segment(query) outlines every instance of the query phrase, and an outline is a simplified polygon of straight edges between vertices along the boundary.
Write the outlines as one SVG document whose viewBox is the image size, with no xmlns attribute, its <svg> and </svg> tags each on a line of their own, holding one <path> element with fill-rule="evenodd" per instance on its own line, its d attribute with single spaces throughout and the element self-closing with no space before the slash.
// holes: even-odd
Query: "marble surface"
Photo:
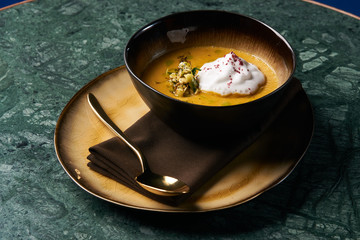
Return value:
<svg viewBox="0 0 360 240">
<path fill-rule="evenodd" d="M 0 239 L 360 239 L 360 37 L 360 21 L 340 13 L 298 0 L 274 0 L 270 1 L 250 0 L 235 1 L 195 0 L 169 1 L 63 0 L 48 1 L 38 0 L 8 9 L 0 12 L 0 221 Z M 129 37 L 145 23 L 174 12 L 196 9 L 221 9 L 252 16 L 270 25 L 286 37 L 296 52 L 297 60 L 296 76 L 300 79 L 313 105 L 315 116 L 315 134 L 308 151 L 293 173 L 281 184 L 251 201 L 227 210 L 198 214 L 172 214 L 147 212 L 124 208 L 93 197 L 78 187 L 66 174 L 59 163 L 54 152 L 53 137 L 58 116 L 71 97 L 85 84 L 100 74 L 123 64 L 123 49 Z"/>
</svg>

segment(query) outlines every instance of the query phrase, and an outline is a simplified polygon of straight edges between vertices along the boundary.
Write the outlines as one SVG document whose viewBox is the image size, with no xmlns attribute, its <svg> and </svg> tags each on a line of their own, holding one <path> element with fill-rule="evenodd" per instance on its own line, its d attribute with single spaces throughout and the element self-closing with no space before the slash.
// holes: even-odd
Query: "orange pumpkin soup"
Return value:
<svg viewBox="0 0 360 240">
<path fill-rule="evenodd" d="M 273 69 L 262 60 L 250 54 L 240 51 L 232 49 L 219 47 L 211 47 L 197 47 L 187 48 L 168 53 L 160 57 L 149 64 L 145 70 L 142 79 L 150 86 L 168 96 L 187 102 L 195 104 L 213 106 L 221 106 L 234 105 L 249 102 L 264 96 L 275 90 L 280 84 L 278 79 Z M 170 69 L 175 69 L 178 67 L 180 60 L 186 58 L 194 69 L 199 69 L 206 63 L 208 63 L 220 58 L 229 53 L 230 52 L 234 52 L 237 56 L 254 65 L 264 74 L 266 82 L 253 94 L 249 95 L 237 95 L 233 94 L 225 96 L 211 92 L 201 91 L 197 91 L 196 94 L 192 94 L 188 96 L 175 96 L 168 81 L 169 77 L 167 73 Z"/>
</svg>

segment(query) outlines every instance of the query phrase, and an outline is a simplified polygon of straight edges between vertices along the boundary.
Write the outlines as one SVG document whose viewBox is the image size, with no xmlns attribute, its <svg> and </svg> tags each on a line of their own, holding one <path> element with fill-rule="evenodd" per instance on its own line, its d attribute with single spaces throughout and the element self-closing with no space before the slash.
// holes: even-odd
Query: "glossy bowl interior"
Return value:
<svg viewBox="0 0 360 240">
<path fill-rule="evenodd" d="M 245 124 L 249 127 L 256 124 L 270 112 L 286 92 L 287 86 L 291 80 L 295 69 L 295 58 L 293 50 L 286 40 L 272 28 L 257 20 L 249 17 L 233 13 L 220 11 L 192 11 L 173 14 L 157 20 L 145 26 L 136 32 L 129 40 L 124 53 L 125 63 L 134 85 L 144 101 L 154 113 L 177 130 L 190 132 L 197 131 L 209 132 L 215 130 L 220 133 L 226 130 L 234 130 L 234 125 Z M 141 77 L 148 64 L 157 58 L 168 52 L 193 46 L 214 46 L 231 48 L 246 52 L 260 58 L 273 68 L 282 85 L 273 92 L 263 97 L 248 103 L 230 106 L 205 106 L 187 103 L 167 96 L 152 88 L 142 81 Z M 190 120 L 195 123 L 202 123 L 183 127 L 185 122 Z"/>
</svg>

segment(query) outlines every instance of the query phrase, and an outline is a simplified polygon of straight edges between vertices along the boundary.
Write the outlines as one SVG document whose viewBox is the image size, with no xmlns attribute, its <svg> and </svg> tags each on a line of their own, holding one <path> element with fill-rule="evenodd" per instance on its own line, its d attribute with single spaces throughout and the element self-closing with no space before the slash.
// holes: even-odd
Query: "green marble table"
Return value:
<svg viewBox="0 0 360 240">
<path fill-rule="evenodd" d="M 298 0 L 243 1 L 187 0 L 176 1 L 102 0 L 58 0 L 52 1 L 38 0 L 10 8 L 0 12 L 0 222 L 0 239 L 360 239 L 360 20 L 322 7 Z M 191 214 L 176 214 L 148 212 L 121 207 L 96 198 L 79 188 L 67 175 L 57 160 L 53 143 L 54 130 L 59 115 L 69 100 L 81 87 L 100 74 L 124 64 L 123 55 L 124 46 L 131 35 L 145 23 L 175 12 L 197 9 L 221 9 L 252 16 L 270 25 L 287 38 L 294 49 L 297 57 L 296 75 L 300 80 L 313 105 L 315 117 L 315 132 L 309 150 L 291 175 L 282 183 L 251 201 L 233 208 L 214 212 Z"/>
</svg>

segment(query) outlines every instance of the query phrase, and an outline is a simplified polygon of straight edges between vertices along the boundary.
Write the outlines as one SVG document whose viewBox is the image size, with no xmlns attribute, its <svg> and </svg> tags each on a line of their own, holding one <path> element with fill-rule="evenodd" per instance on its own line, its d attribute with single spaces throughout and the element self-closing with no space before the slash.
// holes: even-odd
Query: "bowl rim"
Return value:
<svg viewBox="0 0 360 240">
<path fill-rule="evenodd" d="M 171 101 L 174 101 L 178 103 L 195 107 L 204 108 L 235 108 L 238 106 L 255 104 L 260 101 L 275 94 L 280 91 L 287 86 L 292 79 L 295 72 L 296 66 L 296 58 L 295 53 L 289 42 L 277 31 L 273 28 L 267 24 L 253 17 L 252 17 L 234 12 L 222 10 L 192 10 L 190 11 L 183 11 L 170 14 L 159 18 L 150 22 L 143 26 L 134 33 L 129 39 L 124 49 L 123 55 L 126 68 L 129 74 L 145 87 L 149 89 Z M 129 66 L 127 58 L 128 58 L 127 50 L 132 40 L 140 34 L 146 31 L 165 20 L 169 18 L 175 17 L 179 15 L 190 14 L 195 14 L 197 13 L 214 13 L 227 14 L 241 17 L 250 19 L 267 28 L 275 34 L 278 38 L 282 40 L 285 45 L 290 49 L 292 61 L 294 66 L 287 80 L 273 91 L 261 97 L 251 101 L 239 104 L 222 106 L 204 105 L 193 103 L 186 102 L 167 95 L 159 91 L 147 84 L 142 80 L 133 72 Z"/>
</svg>

